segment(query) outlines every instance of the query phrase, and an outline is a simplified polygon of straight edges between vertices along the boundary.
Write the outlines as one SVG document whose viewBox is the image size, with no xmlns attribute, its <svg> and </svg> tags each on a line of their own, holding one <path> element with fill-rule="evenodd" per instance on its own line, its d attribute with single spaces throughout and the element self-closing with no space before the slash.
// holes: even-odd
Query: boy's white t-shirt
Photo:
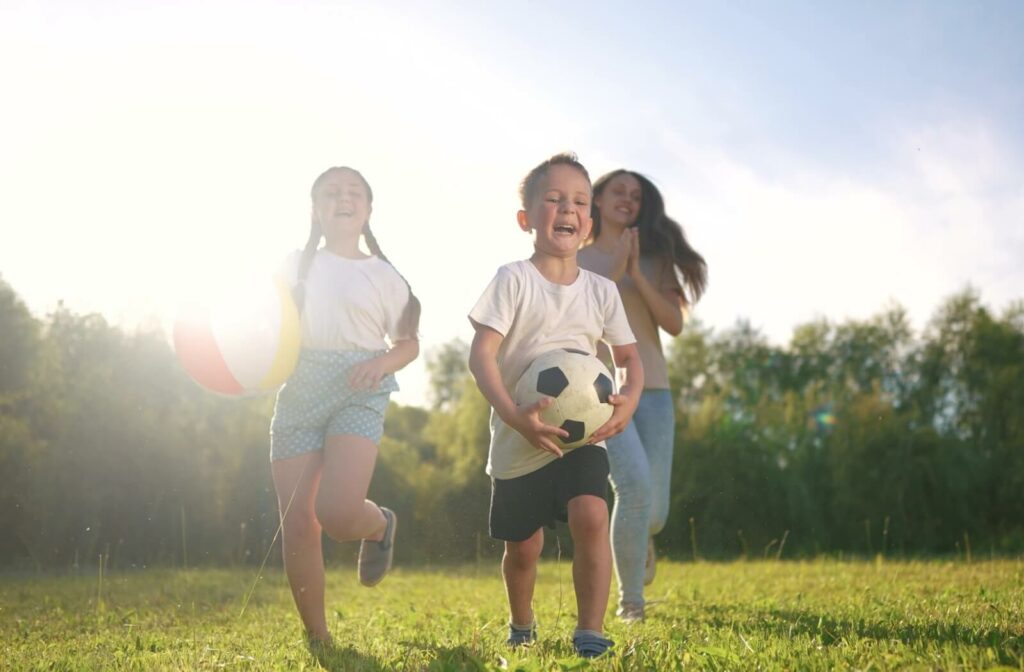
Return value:
<svg viewBox="0 0 1024 672">
<path fill-rule="evenodd" d="M 617 286 L 608 279 L 581 268 L 577 279 L 570 285 L 562 285 L 548 281 L 529 260 L 502 265 L 469 314 L 471 321 L 493 329 L 504 336 L 497 355 L 497 362 L 504 385 L 512 397 L 518 379 L 537 356 L 558 348 L 572 348 L 596 355 L 598 341 L 603 340 L 612 346 L 626 345 L 636 342 L 624 312 Z M 491 441 L 486 472 L 494 478 L 507 479 L 522 476 L 538 469 L 557 458 L 551 453 L 538 449 L 491 410 Z"/>
<path fill-rule="evenodd" d="M 374 255 L 364 259 L 348 259 L 322 248 L 316 252 L 305 280 L 305 297 L 301 317 L 302 347 L 317 350 L 383 350 L 396 340 L 397 325 L 409 298 L 409 287 L 391 264 Z M 293 289 L 297 283 L 301 249 L 288 257 L 282 270 L 283 277 Z"/>
</svg>

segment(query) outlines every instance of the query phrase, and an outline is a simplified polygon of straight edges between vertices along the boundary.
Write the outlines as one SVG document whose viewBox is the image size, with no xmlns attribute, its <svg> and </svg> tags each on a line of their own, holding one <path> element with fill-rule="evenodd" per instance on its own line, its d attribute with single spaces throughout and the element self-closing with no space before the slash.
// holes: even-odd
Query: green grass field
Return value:
<svg viewBox="0 0 1024 672">
<path fill-rule="evenodd" d="M 610 607 L 605 629 L 616 642 L 614 657 L 587 662 L 574 657 L 569 642 L 575 614 L 569 562 L 546 562 L 541 568 L 535 603 L 540 628 L 538 645 L 514 655 L 503 646 L 507 617 L 498 563 L 454 569 L 398 569 L 374 590 L 358 586 L 352 567 L 331 568 L 328 578 L 328 614 L 338 647 L 330 652 L 311 652 L 304 642 L 283 573 L 270 570 L 257 582 L 243 614 L 241 608 L 256 576 L 255 569 L 148 570 L 92 576 L 0 575 L 0 668 L 13 670 L 178 669 L 485 670 L 872 669 L 1024 669 L 1024 560 L 966 562 L 816 562 L 660 563 L 646 622 L 629 627 L 616 622 Z"/>
</svg>

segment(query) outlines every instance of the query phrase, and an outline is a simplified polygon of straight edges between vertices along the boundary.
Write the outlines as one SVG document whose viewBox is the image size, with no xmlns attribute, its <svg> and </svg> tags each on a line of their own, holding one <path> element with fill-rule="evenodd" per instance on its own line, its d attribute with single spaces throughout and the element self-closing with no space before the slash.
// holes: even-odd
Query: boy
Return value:
<svg viewBox="0 0 1024 672">
<path fill-rule="evenodd" d="M 516 214 L 520 229 L 533 234 L 534 253 L 529 260 L 503 265 L 468 316 L 476 330 L 470 353 L 470 370 L 491 407 L 491 441 L 486 472 L 492 477 L 490 537 L 506 541 L 502 567 L 510 609 L 509 646 L 528 644 L 536 639 L 532 599 L 538 561 L 543 547 L 543 526 L 553 526 L 556 519 L 568 522 L 574 543 L 573 575 L 579 617 L 572 644 L 579 656 L 590 658 L 604 654 L 613 643 L 603 636 L 603 619 L 609 595 L 611 567 L 606 496 L 609 468 L 603 440 L 625 429 L 637 405 L 643 386 L 642 365 L 615 283 L 576 266 L 577 250 L 591 232 L 589 175 L 573 154 L 559 154 L 541 163 L 526 176 L 520 188 L 523 209 Z M 555 438 L 568 435 L 564 430 L 543 423 L 537 414 L 553 400 L 546 399 L 529 407 L 517 407 L 510 394 L 519 376 L 537 355 L 559 348 L 573 348 L 595 354 L 598 339 L 609 343 L 617 367 L 626 371 L 620 393 L 609 400 L 615 407 L 611 418 L 591 436 L 589 444 L 563 454 Z"/>
</svg>

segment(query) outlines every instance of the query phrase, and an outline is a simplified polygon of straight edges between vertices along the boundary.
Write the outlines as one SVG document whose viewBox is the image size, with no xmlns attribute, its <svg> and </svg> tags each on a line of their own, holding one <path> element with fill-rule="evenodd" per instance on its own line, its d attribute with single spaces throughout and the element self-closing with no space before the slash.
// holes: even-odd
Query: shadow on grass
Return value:
<svg viewBox="0 0 1024 672">
<path fill-rule="evenodd" d="M 883 620 L 865 618 L 853 620 L 836 618 L 828 614 L 797 610 L 770 609 L 755 613 L 748 623 L 752 629 L 771 637 L 789 638 L 804 635 L 818 639 L 825 646 L 835 645 L 848 638 L 874 639 L 880 641 L 899 641 L 905 644 L 925 643 L 965 645 L 992 649 L 997 653 L 1000 664 L 1018 664 L 1024 657 L 1024 628 L 1017 631 L 986 627 L 972 628 L 956 623 L 937 621 L 910 623 L 903 619 Z M 736 612 L 714 614 L 712 608 L 708 623 L 716 627 L 730 628 L 736 626 Z"/>
<path fill-rule="evenodd" d="M 367 656 L 354 648 L 350 647 L 343 648 L 335 645 L 310 644 L 309 651 L 323 669 L 333 672 L 383 672 L 388 669 L 375 659 Z"/>
</svg>

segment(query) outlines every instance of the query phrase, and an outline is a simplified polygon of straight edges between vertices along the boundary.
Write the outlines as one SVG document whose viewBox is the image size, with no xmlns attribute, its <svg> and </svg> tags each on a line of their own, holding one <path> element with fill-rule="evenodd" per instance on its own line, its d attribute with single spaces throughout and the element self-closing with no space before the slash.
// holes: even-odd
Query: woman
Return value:
<svg viewBox="0 0 1024 672">
<path fill-rule="evenodd" d="M 682 332 L 685 310 L 701 298 L 708 278 L 705 259 L 691 247 L 678 223 L 666 215 L 662 196 L 652 182 L 636 172 L 620 169 L 603 176 L 593 184 L 593 241 L 578 253 L 579 265 L 616 281 L 643 362 L 645 387 L 632 421 L 624 432 L 608 440 L 611 479 L 615 497 L 611 535 L 615 569 L 620 589 L 618 616 L 626 622 L 636 622 L 644 618 L 643 586 L 653 581 L 655 565 L 654 536 L 663 529 L 668 515 L 674 431 L 674 406 L 669 387 L 667 366 L 660 340 L 659 329 L 675 336 Z"/>
</svg>

